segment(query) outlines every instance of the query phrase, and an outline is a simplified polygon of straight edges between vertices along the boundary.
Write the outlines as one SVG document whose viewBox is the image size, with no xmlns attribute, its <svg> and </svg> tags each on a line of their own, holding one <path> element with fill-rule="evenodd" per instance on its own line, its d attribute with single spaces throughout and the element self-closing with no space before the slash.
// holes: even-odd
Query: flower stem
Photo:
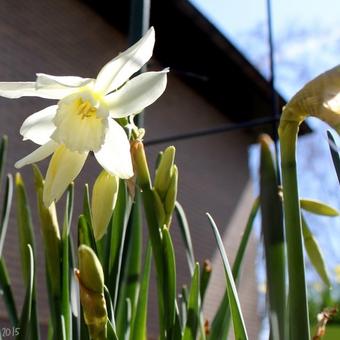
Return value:
<svg viewBox="0 0 340 340">
<path fill-rule="evenodd" d="M 289 288 L 288 298 L 289 318 L 289 339 L 294 340 L 306 340 L 310 339 L 308 310 L 304 265 L 301 221 L 296 164 L 296 146 L 299 123 L 291 121 L 283 121 L 280 125 L 279 131 L 281 147 L 281 163 L 283 186 L 284 206 L 285 226 L 287 245 L 288 268 Z"/>
</svg>

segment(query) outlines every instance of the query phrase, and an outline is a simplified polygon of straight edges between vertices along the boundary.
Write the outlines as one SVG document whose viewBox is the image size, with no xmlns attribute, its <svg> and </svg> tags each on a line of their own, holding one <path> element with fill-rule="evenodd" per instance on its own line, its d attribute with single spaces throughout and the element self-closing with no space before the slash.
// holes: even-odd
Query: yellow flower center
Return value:
<svg viewBox="0 0 340 340">
<path fill-rule="evenodd" d="M 80 98 L 79 97 L 79 102 L 77 110 L 77 114 L 81 116 L 81 119 L 90 118 L 96 118 L 96 115 L 97 109 L 93 107 L 89 101 L 84 101 Z"/>
<path fill-rule="evenodd" d="M 93 93 L 89 92 L 84 92 L 80 93 L 76 93 L 61 100 L 58 104 L 58 108 L 57 113 L 53 121 L 56 127 L 56 128 L 51 137 L 55 141 L 60 144 L 64 144 L 69 150 L 79 152 L 98 151 L 104 142 L 108 123 L 107 118 L 100 115 L 101 109 L 100 105 L 98 105 L 93 97 Z"/>
</svg>

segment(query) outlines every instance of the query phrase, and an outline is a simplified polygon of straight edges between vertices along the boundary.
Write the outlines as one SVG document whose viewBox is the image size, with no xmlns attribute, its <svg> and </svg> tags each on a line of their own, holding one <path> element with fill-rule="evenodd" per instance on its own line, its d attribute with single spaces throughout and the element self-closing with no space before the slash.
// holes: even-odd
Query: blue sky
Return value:
<svg viewBox="0 0 340 340">
<path fill-rule="evenodd" d="M 339 49 L 335 50 L 335 45 L 340 46 L 340 28 L 339 23 L 340 5 L 338 0 L 272 0 L 272 9 L 274 41 L 277 53 L 275 54 L 277 78 L 276 87 L 287 99 L 299 89 L 304 82 L 325 70 L 339 63 Z M 208 17 L 211 22 L 233 42 L 264 75 L 268 75 L 268 54 L 266 22 L 266 0 L 190 0 L 198 9 Z M 293 65 L 293 70 L 289 67 Z"/>
<path fill-rule="evenodd" d="M 276 88 L 287 100 L 306 82 L 322 72 L 340 63 L 340 19 L 340 0 L 272 0 L 273 33 L 274 35 L 275 53 Z M 190 0 L 220 31 L 226 35 L 261 72 L 265 77 L 269 74 L 267 33 L 266 22 L 266 0 Z M 300 139 L 298 147 L 298 160 L 300 179 L 299 187 L 301 196 L 323 200 L 340 209 L 339 185 L 333 167 L 329 153 L 325 131 L 327 127 L 323 124 L 312 119 L 308 123 L 315 128 L 315 132 L 305 137 Z M 306 217 L 325 254 L 330 274 L 334 273 L 334 267 L 340 263 L 339 238 L 333 235 L 340 235 L 340 219 L 318 218 L 308 215 Z M 254 180 L 256 183 L 259 159 L 257 147 L 252 147 L 250 154 L 250 165 Z M 312 270 L 308 270 L 308 277 L 312 280 L 318 280 Z"/>
</svg>

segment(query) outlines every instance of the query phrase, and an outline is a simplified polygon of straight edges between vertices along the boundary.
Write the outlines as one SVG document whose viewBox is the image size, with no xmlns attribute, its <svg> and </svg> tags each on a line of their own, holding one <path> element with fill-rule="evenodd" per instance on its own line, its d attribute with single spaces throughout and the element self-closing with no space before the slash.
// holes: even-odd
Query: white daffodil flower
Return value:
<svg viewBox="0 0 340 340">
<path fill-rule="evenodd" d="M 294 122 L 301 123 L 307 116 L 313 116 L 326 122 L 340 134 L 340 65 L 339 65 L 321 74 L 306 84 L 301 90 L 297 92 L 284 108 L 281 118 L 281 124 L 283 128 L 287 122 Z"/>
<path fill-rule="evenodd" d="M 35 96 L 51 99 L 59 99 L 58 104 L 50 106 L 29 116 L 24 122 L 20 130 L 24 140 L 28 139 L 41 146 L 36 150 L 16 163 L 17 168 L 39 161 L 53 154 L 47 172 L 43 196 L 44 202 L 46 206 L 59 199 L 68 186 L 80 172 L 90 151 L 94 152 L 95 157 L 102 167 L 109 173 L 124 179 L 134 176 L 130 153 L 130 143 L 124 130 L 114 119 L 130 116 L 138 113 L 151 104 L 164 92 L 166 86 L 168 69 L 158 72 L 147 72 L 128 80 L 136 72 L 151 58 L 155 39 L 154 29 L 152 28 L 138 42 L 109 62 L 101 69 L 96 79 L 83 78 L 71 76 L 53 76 L 45 74 L 37 74 L 36 82 L 0 82 L 0 95 L 9 98 L 17 98 L 25 96 Z"/>
</svg>

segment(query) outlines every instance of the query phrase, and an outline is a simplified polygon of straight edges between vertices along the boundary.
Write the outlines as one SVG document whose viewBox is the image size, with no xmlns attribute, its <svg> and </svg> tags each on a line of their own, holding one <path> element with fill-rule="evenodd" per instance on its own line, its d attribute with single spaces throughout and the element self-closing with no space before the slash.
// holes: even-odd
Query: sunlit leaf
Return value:
<svg viewBox="0 0 340 340">
<path fill-rule="evenodd" d="M 216 339 L 226 339 L 228 335 L 230 322 L 230 313 L 228 297 L 228 287 L 227 287 L 218 309 L 211 324 L 210 330 L 209 339 L 213 340 Z M 232 269 L 233 276 L 236 283 L 238 282 L 240 273 L 241 266 L 244 258 L 246 247 L 248 243 L 252 229 L 253 229 L 254 221 L 258 211 L 260 202 L 258 197 L 254 202 L 250 213 L 247 222 L 240 244 L 237 251 L 234 263 Z"/>
<path fill-rule="evenodd" d="M 35 268 L 34 270 L 35 265 L 33 253 L 31 245 L 27 244 L 26 250 L 28 254 L 27 255 L 27 261 L 28 265 L 27 272 L 26 293 L 24 303 L 22 310 L 20 319 L 19 326 L 20 331 L 17 337 L 18 340 L 25 339 L 30 332 L 31 327 L 32 309 L 32 302 L 34 291 L 33 293 L 34 285 L 34 279 L 35 273 L 34 275 Z"/>
<path fill-rule="evenodd" d="M 339 216 L 340 213 L 334 208 L 327 204 L 317 200 L 307 199 L 300 199 L 300 202 L 301 208 L 305 210 L 318 215 L 322 215 L 326 216 L 333 217 Z"/>
<path fill-rule="evenodd" d="M 248 339 L 243 317 L 237 292 L 233 276 L 226 253 L 223 244 L 222 240 L 215 223 L 211 216 L 207 214 L 208 217 L 215 236 L 216 240 L 222 259 L 226 276 L 228 292 L 228 297 L 233 325 L 235 337 L 237 339 L 243 340 Z"/>
<path fill-rule="evenodd" d="M 261 151 L 260 170 L 260 195 L 261 217 L 261 223 L 265 256 L 267 283 L 267 288 L 269 309 L 270 337 L 274 339 L 278 338 L 285 339 L 286 305 L 286 269 L 285 246 L 282 200 L 280 196 L 278 184 L 277 171 L 271 150 L 271 146 L 272 142 L 269 136 L 263 134 L 260 138 Z"/>
<path fill-rule="evenodd" d="M 317 241 L 314 237 L 309 228 L 303 216 L 302 217 L 302 228 L 304 243 L 305 248 L 308 256 L 313 266 L 322 280 L 326 286 L 330 287 L 331 285 L 328 274 L 326 265 L 320 248 Z"/>
<path fill-rule="evenodd" d="M 142 279 L 138 299 L 137 306 L 131 327 L 130 340 L 147 340 L 147 311 L 148 303 L 149 285 L 151 266 L 152 253 L 151 250 L 151 244 L 149 244 L 147 249 Z"/>
<path fill-rule="evenodd" d="M 166 298 L 164 301 L 164 309 L 166 321 L 165 322 L 166 326 L 169 331 L 173 328 L 175 320 L 176 306 L 176 266 L 174 249 L 169 231 L 167 228 L 163 228 L 162 235 L 163 235 L 164 263 L 164 295 Z"/>
<path fill-rule="evenodd" d="M 176 202 L 175 206 L 175 210 L 179 225 L 183 241 L 185 246 L 187 260 L 189 267 L 191 276 L 193 272 L 195 264 L 195 260 L 193 248 L 192 243 L 189 226 L 183 207 L 181 206 L 179 202 Z"/>
<path fill-rule="evenodd" d="M 187 307 L 187 319 L 182 340 L 195 340 L 198 329 L 199 324 L 200 312 L 200 272 L 199 265 L 200 264 L 196 263 L 193 276 L 192 277 L 191 286 L 189 291 Z"/>
</svg>

